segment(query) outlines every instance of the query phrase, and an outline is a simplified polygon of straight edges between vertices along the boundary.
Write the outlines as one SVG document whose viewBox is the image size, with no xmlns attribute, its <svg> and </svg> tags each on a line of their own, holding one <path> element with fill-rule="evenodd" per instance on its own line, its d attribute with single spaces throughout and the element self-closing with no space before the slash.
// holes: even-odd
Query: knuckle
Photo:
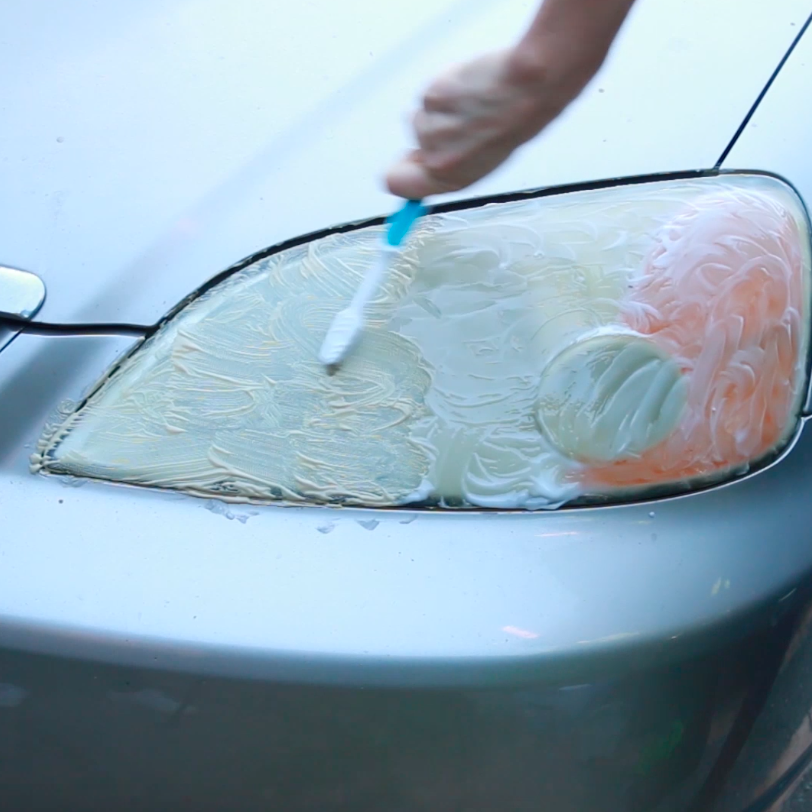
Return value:
<svg viewBox="0 0 812 812">
<path fill-rule="evenodd" d="M 462 179 L 465 168 L 465 162 L 462 156 L 452 153 L 438 153 L 427 155 L 425 161 L 425 166 L 435 178 L 445 183 L 455 183 Z"/>
<path fill-rule="evenodd" d="M 424 93 L 422 101 L 424 108 L 429 111 L 446 109 L 453 103 L 454 93 L 453 83 L 445 79 L 439 79 L 429 86 Z"/>
<path fill-rule="evenodd" d="M 414 129 L 418 134 L 418 135 L 424 132 L 428 129 L 428 115 L 424 109 L 418 109 L 414 114 L 412 118 L 412 124 Z"/>
<path fill-rule="evenodd" d="M 417 130 L 417 140 L 419 148 L 422 153 L 429 155 L 437 151 L 439 145 L 435 134 L 430 131 L 423 131 Z"/>
<path fill-rule="evenodd" d="M 431 110 L 436 108 L 437 104 L 442 101 L 442 96 L 433 86 L 424 93 L 422 100 L 422 105 L 425 110 Z"/>
</svg>

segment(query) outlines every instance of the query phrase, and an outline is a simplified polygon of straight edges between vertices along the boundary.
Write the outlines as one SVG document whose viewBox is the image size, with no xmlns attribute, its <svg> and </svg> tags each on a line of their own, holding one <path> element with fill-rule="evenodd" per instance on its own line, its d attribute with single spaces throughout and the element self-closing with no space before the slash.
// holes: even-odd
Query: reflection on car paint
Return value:
<svg viewBox="0 0 812 812">
<path fill-rule="evenodd" d="M 14 708 L 19 706 L 25 700 L 29 693 L 26 689 L 10 683 L 0 682 L 0 708 Z"/>
<path fill-rule="evenodd" d="M 194 713 L 198 710 L 191 706 L 187 706 L 185 702 L 174 698 L 161 691 L 150 688 L 143 688 L 138 690 L 124 691 L 109 691 L 108 696 L 114 702 L 132 703 L 166 715 L 174 714 L 179 712 L 188 713 Z"/>
<path fill-rule="evenodd" d="M 786 443 L 797 425 L 806 372 L 810 256 L 807 217 L 797 194 L 775 177 L 739 174 L 615 186 L 474 207 L 425 217 L 370 310 L 369 328 L 357 350 L 334 378 L 325 375 L 316 358 L 319 344 L 336 311 L 345 305 L 377 249 L 381 227 L 366 227 L 330 235 L 279 251 L 239 270 L 186 305 L 121 365 L 104 378 L 86 401 L 45 432 L 32 462 L 33 470 L 165 488 L 231 501 L 337 503 L 377 507 L 416 504 L 450 507 L 553 508 L 569 502 L 626 498 L 653 486 L 685 487 L 739 474 Z"/>
</svg>

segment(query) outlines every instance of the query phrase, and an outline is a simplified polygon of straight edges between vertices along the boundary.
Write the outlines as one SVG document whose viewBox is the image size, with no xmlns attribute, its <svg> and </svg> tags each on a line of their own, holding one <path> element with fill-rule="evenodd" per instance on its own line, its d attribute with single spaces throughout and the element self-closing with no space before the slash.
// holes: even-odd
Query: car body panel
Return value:
<svg viewBox="0 0 812 812">
<path fill-rule="evenodd" d="M 183 496 L 29 475 L 27 462 L 42 428 L 62 399 L 79 399 L 107 367 L 134 344 L 131 338 L 18 336 L 0 355 L 0 798 L 9 808 L 127 810 L 181 807 L 342 811 L 435 809 L 639 812 L 705 809 L 718 793 L 774 683 L 773 705 L 783 707 L 788 686 L 801 711 L 788 721 L 787 741 L 808 710 L 793 692 L 808 666 L 810 624 L 801 622 L 809 605 L 812 547 L 809 543 L 812 428 L 807 424 L 778 463 L 729 485 L 678 498 L 634 505 L 529 515 L 435 513 L 229 506 Z M 272 241 L 387 208 L 386 198 L 369 190 L 322 196 L 317 167 L 301 171 L 316 142 L 303 140 L 298 164 L 293 158 L 298 133 L 274 157 L 252 163 L 260 184 L 286 190 L 277 218 L 266 207 L 239 202 L 251 184 L 238 174 L 221 199 L 213 177 L 228 178 L 233 165 L 203 162 L 204 144 L 183 172 L 163 174 L 166 189 L 180 194 L 164 205 L 152 179 L 127 200 L 130 212 L 96 201 L 99 185 L 76 193 L 94 143 L 66 176 L 71 192 L 50 204 L 13 205 L 33 175 L 17 174 L 13 196 L 0 186 L 1 205 L 15 215 L 2 227 L 9 254 L 0 260 L 43 272 L 51 294 L 43 318 L 153 319 L 222 267 Z M 599 150 L 600 132 L 581 130 L 584 150 L 566 150 L 570 124 L 601 103 L 600 82 L 570 117 L 479 189 L 484 193 L 555 182 L 713 164 L 807 11 L 805 4 L 690 3 L 642 4 L 626 38 L 648 21 L 651 51 L 712 43 L 719 75 L 749 76 L 747 92 L 707 96 L 680 134 L 659 121 L 651 130 L 603 113 L 626 139 L 613 160 Z M 192 7 L 154 1 L 105 13 L 86 26 L 86 36 L 113 40 L 124 14 L 144 15 L 146 28 L 169 22 L 166 49 L 150 55 L 159 67 Z M 87 42 L 57 35 L 89 23 L 83 3 L 43 26 L 43 46 L 62 60 L 88 50 L 85 75 L 118 62 L 126 37 L 99 63 Z M 728 165 L 782 171 L 810 199 L 800 151 L 795 164 L 782 164 L 769 139 L 748 155 L 746 130 Z M 753 774 L 726 809 L 738 810 L 774 789 L 776 753 L 767 748 L 748 761 Z M 675 71 L 673 59 L 651 60 L 649 101 L 668 86 L 657 71 Z M 496 5 L 483 3 L 482 27 L 470 48 L 489 43 Z M 104 131 L 95 144 L 100 177 L 112 178 Z M 130 126 L 131 152 L 121 148 L 129 178 L 144 174 L 133 158 L 138 135 Z M 40 192 L 59 173 L 39 156 Z M 363 129 L 360 113 L 354 129 L 326 128 L 339 143 Z M 390 154 L 372 139 L 364 156 L 383 164 Z M 636 69 L 617 52 L 606 72 Z M 187 180 L 203 166 L 214 172 L 193 189 Z M 386 98 L 382 116 L 402 108 L 402 98 Z M 154 158 L 161 138 L 153 132 L 143 155 Z M 233 157 L 237 165 L 255 152 L 255 143 Z M 363 160 L 356 155 L 345 163 L 349 178 Z M 301 126 L 319 130 L 318 109 Z M 301 4 L 301 15 L 310 19 L 319 4 Z M 415 76 L 405 68 L 401 86 L 411 88 Z M 339 119 L 345 98 L 326 109 Z M 274 176 L 268 167 L 292 157 Z"/>
<path fill-rule="evenodd" d="M 762 638 L 672 667 L 638 671 L 615 680 L 553 688 L 532 683 L 495 690 L 480 687 L 410 690 L 374 687 L 319 686 L 222 679 L 0 651 L 0 753 L 0 795 L 10 807 L 43 810 L 73 808 L 91 811 L 165 809 L 318 810 L 322 812 L 371 812 L 414 809 L 529 812 L 541 808 L 565 812 L 683 812 L 724 744 L 765 643 Z"/>
</svg>

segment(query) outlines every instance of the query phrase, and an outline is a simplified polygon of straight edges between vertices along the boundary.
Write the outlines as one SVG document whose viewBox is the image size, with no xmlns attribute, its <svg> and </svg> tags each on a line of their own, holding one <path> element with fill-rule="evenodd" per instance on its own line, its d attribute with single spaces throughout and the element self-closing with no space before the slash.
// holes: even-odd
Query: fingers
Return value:
<svg viewBox="0 0 812 812">
<path fill-rule="evenodd" d="M 423 98 L 423 108 L 427 111 L 431 112 L 444 113 L 454 112 L 459 94 L 459 90 L 458 83 L 447 77 L 442 77 L 434 82 L 425 92 Z"/>
<path fill-rule="evenodd" d="M 446 154 L 417 150 L 407 155 L 392 167 L 386 177 L 386 184 L 390 192 L 398 196 L 414 199 L 460 190 L 483 178 L 507 159 L 513 150 L 513 146 L 504 144 L 486 145 L 479 144 L 473 149 L 447 152 Z"/>
<path fill-rule="evenodd" d="M 540 131 L 562 107 L 555 107 L 555 94 L 547 93 L 536 84 L 514 83 L 506 66 L 510 52 L 498 52 L 449 71 L 435 81 L 425 92 L 422 105 L 411 122 L 419 150 L 399 161 L 388 174 L 385 182 L 392 193 L 404 197 L 419 198 L 462 189 L 484 177 L 505 161 L 516 148 Z"/>
<path fill-rule="evenodd" d="M 419 154 L 413 154 L 401 160 L 391 168 L 386 177 L 386 184 L 388 189 L 392 194 L 409 199 L 422 199 L 434 195 L 456 190 L 458 187 L 434 176 L 431 172 L 419 159 Z"/>
<path fill-rule="evenodd" d="M 413 127 L 419 148 L 401 159 L 388 173 L 386 183 L 392 193 L 403 197 L 420 198 L 461 189 L 478 179 L 478 168 L 481 158 L 477 153 L 482 151 L 471 143 L 474 127 L 465 128 L 458 115 L 441 112 L 430 112 L 421 108 L 413 116 Z"/>
<path fill-rule="evenodd" d="M 420 150 L 424 154 L 424 158 L 439 158 L 441 153 L 453 151 L 464 134 L 461 130 L 459 117 L 447 113 L 429 112 L 420 108 L 413 116 L 413 128 Z M 431 164 L 431 160 L 426 161 Z"/>
</svg>

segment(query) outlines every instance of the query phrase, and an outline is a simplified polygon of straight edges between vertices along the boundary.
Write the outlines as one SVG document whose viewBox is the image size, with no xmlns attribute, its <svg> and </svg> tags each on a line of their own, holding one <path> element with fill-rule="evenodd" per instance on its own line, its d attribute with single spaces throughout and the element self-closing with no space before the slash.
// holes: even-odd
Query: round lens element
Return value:
<svg viewBox="0 0 812 812">
<path fill-rule="evenodd" d="M 586 463 L 611 462 L 637 458 L 647 449 L 663 441 L 676 427 L 686 401 L 687 387 L 685 378 L 676 362 L 646 338 L 625 334 L 607 334 L 583 339 L 568 347 L 556 356 L 543 371 L 535 409 L 538 428 L 558 450 L 569 457 Z"/>
</svg>

